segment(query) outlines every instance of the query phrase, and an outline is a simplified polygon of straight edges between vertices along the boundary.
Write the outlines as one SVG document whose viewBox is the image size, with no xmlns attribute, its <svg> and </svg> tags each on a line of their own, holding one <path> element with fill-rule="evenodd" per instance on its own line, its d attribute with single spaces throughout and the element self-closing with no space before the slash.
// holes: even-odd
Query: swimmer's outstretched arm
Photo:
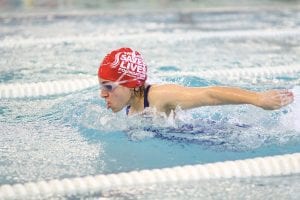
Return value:
<svg viewBox="0 0 300 200">
<path fill-rule="evenodd" d="M 289 91 L 285 90 L 270 90 L 263 92 L 256 92 L 248 90 L 238 88 L 230 87 L 220 87 L 218 86 L 197 88 L 193 87 L 185 87 L 177 85 L 163 85 L 161 86 L 157 86 L 157 90 L 153 88 L 153 96 L 157 95 L 157 98 L 160 99 L 164 106 L 165 110 L 173 109 L 179 106 L 183 109 L 195 108 L 195 107 L 216 105 L 237 104 L 249 104 L 260 107 L 264 109 L 269 110 L 278 109 L 291 103 L 294 99 L 293 93 Z"/>
</svg>

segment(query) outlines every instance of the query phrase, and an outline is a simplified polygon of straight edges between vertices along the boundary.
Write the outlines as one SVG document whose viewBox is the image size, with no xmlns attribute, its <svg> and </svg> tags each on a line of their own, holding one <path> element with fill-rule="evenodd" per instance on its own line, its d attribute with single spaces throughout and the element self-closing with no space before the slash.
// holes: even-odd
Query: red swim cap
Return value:
<svg viewBox="0 0 300 200">
<path fill-rule="evenodd" d="M 111 52 L 107 55 L 105 57 L 100 65 L 98 72 L 98 78 L 104 79 L 112 81 L 125 82 L 119 84 L 129 88 L 131 88 L 143 86 L 147 78 L 147 66 L 144 61 L 140 53 L 129 48 L 121 48 Z"/>
</svg>

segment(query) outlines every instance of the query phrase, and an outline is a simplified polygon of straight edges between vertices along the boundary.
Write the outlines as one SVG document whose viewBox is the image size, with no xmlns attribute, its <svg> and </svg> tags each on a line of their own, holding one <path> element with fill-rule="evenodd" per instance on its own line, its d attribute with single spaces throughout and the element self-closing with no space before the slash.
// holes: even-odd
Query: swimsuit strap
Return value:
<svg viewBox="0 0 300 200">
<path fill-rule="evenodd" d="M 148 95 L 151 85 L 148 85 L 144 91 L 144 108 L 150 107 L 149 106 Z M 126 109 L 126 115 L 128 115 L 129 114 L 130 106 L 127 106 Z"/>
<path fill-rule="evenodd" d="M 152 86 L 150 85 L 148 85 L 145 90 L 144 93 L 144 108 L 149 107 L 148 95 L 150 87 Z"/>
<path fill-rule="evenodd" d="M 126 115 L 128 115 L 129 114 L 130 106 L 127 106 L 126 109 Z"/>
</svg>

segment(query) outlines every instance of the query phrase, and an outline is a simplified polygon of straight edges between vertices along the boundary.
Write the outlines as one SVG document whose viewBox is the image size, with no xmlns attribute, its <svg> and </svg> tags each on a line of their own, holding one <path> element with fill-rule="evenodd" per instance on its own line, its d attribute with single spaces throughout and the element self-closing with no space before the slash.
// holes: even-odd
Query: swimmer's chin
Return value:
<svg viewBox="0 0 300 200">
<path fill-rule="evenodd" d="M 123 109 L 114 108 L 110 107 L 106 108 L 109 110 L 109 109 L 114 113 L 116 113 L 122 110 Z"/>
</svg>

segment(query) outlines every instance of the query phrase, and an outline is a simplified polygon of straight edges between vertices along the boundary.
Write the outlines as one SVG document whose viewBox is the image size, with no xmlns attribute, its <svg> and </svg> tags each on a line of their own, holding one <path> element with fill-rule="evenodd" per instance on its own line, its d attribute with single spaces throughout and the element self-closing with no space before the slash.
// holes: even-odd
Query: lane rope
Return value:
<svg viewBox="0 0 300 200">
<path fill-rule="evenodd" d="M 79 79 L 73 80 L 68 80 L 52 81 L 32 83 L 26 83 L 22 84 L 18 83 L 14 84 L 6 84 L 0 85 L 0 99 L 19 98 L 41 97 L 55 95 L 67 94 L 73 92 L 79 91 L 85 89 L 95 86 L 99 83 L 98 82 L 97 78 L 92 77 L 90 78 Z"/>
<path fill-rule="evenodd" d="M 97 77 L 91 77 L 87 78 L 72 80 L 51 81 L 45 82 L 29 83 L 19 84 L 21 83 L 3 84 L 0 85 L 0 99 L 20 98 L 41 97 L 52 95 L 57 95 L 66 94 L 78 91 L 92 87 L 97 86 L 98 82 Z M 198 71 L 196 72 L 156 72 L 159 77 L 171 77 L 194 76 L 204 78 L 224 79 L 225 77 L 227 80 L 246 79 L 244 80 L 250 79 L 254 80 L 258 77 L 272 77 L 284 75 L 293 75 L 300 72 L 300 66 L 281 66 L 277 67 L 251 68 L 240 68 L 221 70 Z"/>
<path fill-rule="evenodd" d="M 149 170 L 133 171 L 125 173 L 91 176 L 73 178 L 58 180 L 57 179 L 48 181 L 31 182 L 23 184 L 7 185 L 2 185 L 0 188 L 0 199 L 24 199 L 38 197 L 64 196 L 90 194 L 100 192 L 103 190 L 116 189 L 116 188 L 132 186 L 136 187 L 140 185 L 189 181 L 196 181 L 212 179 L 231 178 L 263 177 L 268 176 L 275 176 L 296 174 L 300 173 L 300 153 L 264 157 L 259 157 L 251 159 L 221 162 L 206 164 L 179 166 L 171 168 L 166 168 Z"/>
<path fill-rule="evenodd" d="M 227 69 L 217 70 L 199 71 L 195 72 L 191 71 L 187 72 L 164 72 L 160 71 L 155 74 L 161 77 L 170 77 L 175 76 L 179 77 L 186 76 L 192 76 L 202 78 L 221 78 L 232 79 L 234 80 L 238 78 L 240 79 L 247 78 L 268 77 L 273 77 L 283 75 L 295 75 L 295 73 L 299 73 L 300 71 L 300 66 L 295 65 L 293 66 L 279 66 L 275 67 L 247 68 L 237 68 Z"/>
<path fill-rule="evenodd" d="M 159 41 L 169 41 L 171 37 L 172 42 L 177 41 L 191 41 L 201 39 L 212 39 L 216 38 L 220 39 L 233 38 L 255 38 L 268 37 L 266 38 L 275 37 L 275 38 L 282 37 L 288 37 L 290 36 L 295 37 L 300 34 L 300 29 L 262 29 L 260 30 L 244 30 L 222 31 L 193 32 L 181 33 L 171 33 L 173 34 L 165 33 L 146 33 L 138 34 L 122 35 L 118 36 L 120 40 L 128 40 L 132 39 L 134 40 L 147 38 L 150 39 L 155 39 Z M 7 37 L 3 39 L 0 43 L 0 47 L 5 48 L 17 48 L 25 46 L 38 45 L 56 44 L 63 43 L 81 43 L 101 41 L 115 41 L 115 36 L 111 36 L 108 32 L 107 34 L 100 36 L 93 36 L 95 35 L 88 36 L 84 35 L 80 36 L 71 36 L 55 38 L 17 38 L 15 37 L 11 38 Z M 185 37 L 188 33 L 189 37 Z"/>
</svg>

